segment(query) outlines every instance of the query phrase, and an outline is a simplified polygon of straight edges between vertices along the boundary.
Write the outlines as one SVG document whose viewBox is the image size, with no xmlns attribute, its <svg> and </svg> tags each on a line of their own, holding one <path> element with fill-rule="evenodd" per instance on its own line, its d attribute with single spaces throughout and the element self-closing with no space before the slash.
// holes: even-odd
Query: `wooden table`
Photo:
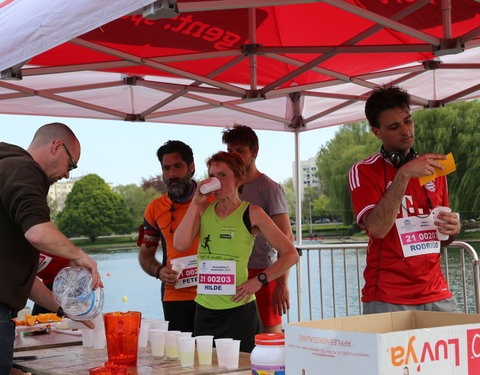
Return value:
<svg viewBox="0 0 480 375">
<path fill-rule="evenodd" d="M 14 351 L 22 351 L 36 349 L 40 349 L 57 347 L 77 345 L 82 345 L 82 339 L 81 335 L 74 335 L 65 333 L 61 333 L 53 330 L 48 334 L 44 335 L 32 336 L 33 335 L 24 336 L 22 332 L 32 330 L 27 328 L 21 329 L 17 329 L 18 335 L 16 336 L 14 344 Z"/>
<path fill-rule="evenodd" d="M 99 366 L 103 366 L 107 359 L 107 353 L 106 349 L 99 350 L 80 346 L 64 346 L 49 348 L 24 350 L 15 353 L 15 357 L 22 356 L 37 356 L 36 360 L 14 360 L 14 367 L 36 375 L 88 375 L 88 369 Z M 215 348 L 213 355 L 213 362 L 211 366 L 199 366 L 195 357 L 195 367 L 181 367 L 178 360 L 157 359 L 152 356 L 150 347 L 145 348 L 139 348 L 137 366 L 129 369 L 129 375 L 203 375 L 214 374 L 218 375 L 222 374 L 235 375 L 250 375 L 250 354 L 246 353 L 240 353 L 239 369 L 229 370 L 223 368 L 219 368 L 216 359 Z"/>
</svg>

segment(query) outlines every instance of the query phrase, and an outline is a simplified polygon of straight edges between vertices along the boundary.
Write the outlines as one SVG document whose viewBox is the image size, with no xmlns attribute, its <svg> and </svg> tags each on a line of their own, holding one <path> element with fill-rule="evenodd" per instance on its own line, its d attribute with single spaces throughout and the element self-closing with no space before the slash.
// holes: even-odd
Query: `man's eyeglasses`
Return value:
<svg viewBox="0 0 480 375">
<path fill-rule="evenodd" d="M 66 145 L 63 142 L 63 146 L 66 152 L 68 157 L 69 157 L 70 162 L 68 170 L 70 171 L 77 168 L 77 164 L 69 151 Z"/>
</svg>

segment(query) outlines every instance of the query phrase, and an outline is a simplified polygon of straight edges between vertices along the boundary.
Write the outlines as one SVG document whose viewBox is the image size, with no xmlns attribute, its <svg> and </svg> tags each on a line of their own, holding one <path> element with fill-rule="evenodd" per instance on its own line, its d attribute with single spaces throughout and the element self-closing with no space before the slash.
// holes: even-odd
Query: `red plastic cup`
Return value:
<svg viewBox="0 0 480 375">
<path fill-rule="evenodd" d="M 114 364 L 119 365 L 136 366 L 137 362 L 138 346 L 138 336 L 140 331 L 141 317 L 141 312 L 131 311 L 125 313 L 121 312 L 114 312 L 104 314 L 105 331 L 107 344 L 108 360 Z"/>
</svg>

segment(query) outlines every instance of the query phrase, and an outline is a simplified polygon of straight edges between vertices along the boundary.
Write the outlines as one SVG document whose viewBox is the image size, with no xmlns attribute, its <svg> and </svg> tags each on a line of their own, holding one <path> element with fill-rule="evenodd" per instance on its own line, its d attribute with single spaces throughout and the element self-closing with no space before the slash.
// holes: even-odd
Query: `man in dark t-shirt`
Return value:
<svg viewBox="0 0 480 375">
<path fill-rule="evenodd" d="M 15 145 L 0 142 L 0 286 L 0 361 L 0 374 L 9 374 L 12 365 L 15 325 L 12 320 L 25 305 L 28 298 L 50 310 L 62 312 L 51 293 L 36 276 L 40 251 L 72 260 L 75 265 L 86 267 L 92 272 L 94 289 L 102 285 L 96 263 L 84 252 L 69 241 L 50 220 L 50 213 L 46 199 L 50 184 L 69 176 L 69 172 L 76 167 L 80 156 L 80 144 L 73 132 L 66 125 L 59 123 L 53 123 L 39 127 L 27 151 Z"/>
</svg>

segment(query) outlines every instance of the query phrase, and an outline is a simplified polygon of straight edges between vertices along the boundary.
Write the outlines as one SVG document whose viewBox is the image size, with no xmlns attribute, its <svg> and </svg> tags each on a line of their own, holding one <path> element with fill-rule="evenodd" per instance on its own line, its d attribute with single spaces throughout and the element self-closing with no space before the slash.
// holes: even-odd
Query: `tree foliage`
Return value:
<svg viewBox="0 0 480 375">
<path fill-rule="evenodd" d="M 295 218 L 296 214 L 296 200 L 295 191 L 292 178 L 289 178 L 283 182 L 282 185 L 287 203 L 290 218 Z"/>
<path fill-rule="evenodd" d="M 161 175 L 157 175 L 146 179 L 142 178 L 142 182 L 141 186 L 145 191 L 151 188 L 155 189 L 155 190 L 161 194 L 167 193 L 167 189 L 165 184 Z"/>
<path fill-rule="evenodd" d="M 57 224 L 60 230 L 67 236 L 88 236 L 93 242 L 99 235 L 122 234 L 131 232 L 132 225 L 131 218 L 125 198 L 120 194 L 112 190 L 99 175 L 90 174 L 77 181 L 68 195 L 65 204 L 64 210 L 58 215 Z"/>
<path fill-rule="evenodd" d="M 443 108 L 418 111 L 414 113 L 416 129 L 416 141 L 415 150 L 419 153 L 438 153 L 445 154 L 452 153 L 456 162 L 457 170 L 447 176 L 449 191 L 450 205 L 454 211 L 461 212 L 461 219 L 475 218 L 479 216 L 480 208 L 480 133 L 478 129 L 480 122 L 480 102 L 476 101 L 451 104 Z"/>
<path fill-rule="evenodd" d="M 345 224 L 350 224 L 353 220 L 353 214 L 348 184 L 348 173 L 351 166 L 357 161 L 367 157 L 379 149 L 380 142 L 371 132 L 369 125 L 365 122 L 353 123 L 342 126 L 333 139 L 320 149 L 317 155 L 317 163 L 318 173 L 323 192 L 330 199 L 330 211 L 341 215 Z"/>
<path fill-rule="evenodd" d="M 144 211 L 149 202 L 153 200 L 161 195 L 157 190 L 152 187 L 145 189 L 134 184 L 127 185 L 119 185 L 114 189 L 123 196 L 126 200 L 129 211 L 132 218 L 132 230 L 137 230 L 138 226 L 143 223 Z"/>
</svg>

